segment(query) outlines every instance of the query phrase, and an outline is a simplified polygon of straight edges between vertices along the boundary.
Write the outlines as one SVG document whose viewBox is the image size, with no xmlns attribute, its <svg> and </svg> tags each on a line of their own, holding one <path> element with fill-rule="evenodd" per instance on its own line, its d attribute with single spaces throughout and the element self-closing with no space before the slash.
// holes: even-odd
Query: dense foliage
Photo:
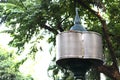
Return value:
<svg viewBox="0 0 120 80">
<path fill-rule="evenodd" d="M 21 75 L 23 74 L 21 73 L 20 73 L 18 69 L 19 69 L 18 65 L 21 63 L 19 61 L 15 61 L 16 59 L 16 57 L 14 53 L 13 55 L 14 51 L 9 51 L 9 52 L 4 48 L 1 46 L 0 47 L 0 80 L 24 80 L 22 79 L 27 80 L 33 80 L 32 77 L 28 76 Z"/>
<path fill-rule="evenodd" d="M 11 0 L 5 1 L 7 0 L 2 0 L 0 4 L 0 15 L 1 19 L 0 20 L 1 23 L 5 22 L 7 27 L 10 29 L 4 32 L 8 32 L 13 38 L 13 39 L 10 43 L 11 46 L 18 47 L 19 52 L 20 52 L 24 49 L 24 45 L 29 42 L 32 39 L 33 35 L 37 37 L 35 41 L 36 42 L 39 40 L 44 38 L 43 34 L 49 34 L 49 37 L 48 42 L 51 43 L 51 41 L 55 47 L 55 39 L 56 35 L 60 32 L 69 30 L 69 28 L 73 25 L 73 21 L 75 14 L 75 10 L 74 12 L 76 5 L 79 9 L 79 14 L 84 22 L 81 23 L 85 25 L 88 27 L 86 27 L 88 31 L 95 31 L 101 33 L 103 37 L 105 62 L 104 65 L 97 69 L 98 71 L 103 73 L 111 78 L 111 79 L 118 80 L 120 79 L 120 74 L 118 70 L 119 63 L 120 59 L 120 26 L 120 20 L 119 22 L 120 17 L 119 13 L 120 9 L 120 1 L 118 0 Z M 58 67 L 54 65 L 48 69 L 52 69 L 54 74 L 54 78 L 55 78 L 59 71 Z M 36 52 L 37 50 L 35 46 L 35 44 L 31 51 Z M 44 28 L 44 33 L 42 34 L 40 34 L 43 30 Z M 64 73 L 67 72 L 63 70 Z M 68 74 L 69 73 L 65 74 L 68 75 Z"/>
</svg>

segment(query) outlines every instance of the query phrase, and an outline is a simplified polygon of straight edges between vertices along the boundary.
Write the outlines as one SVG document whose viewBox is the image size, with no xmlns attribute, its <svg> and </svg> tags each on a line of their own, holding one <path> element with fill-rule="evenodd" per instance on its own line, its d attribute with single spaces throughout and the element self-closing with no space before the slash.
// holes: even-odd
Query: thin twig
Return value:
<svg viewBox="0 0 120 80">
<path fill-rule="evenodd" d="M 23 0 L 20 0 L 20 2 L 27 11 L 27 8 L 22 1 Z"/>
<path fill-rule="evenodd" d="M 58 24 L 58 28 L 60 31 L 61 32 L 65 31 L 64 30 L 61 25 L 63 21 L 64 21 L 70 16 L 68 16 L 66 17 L 59 22 Z"/>
</svg>

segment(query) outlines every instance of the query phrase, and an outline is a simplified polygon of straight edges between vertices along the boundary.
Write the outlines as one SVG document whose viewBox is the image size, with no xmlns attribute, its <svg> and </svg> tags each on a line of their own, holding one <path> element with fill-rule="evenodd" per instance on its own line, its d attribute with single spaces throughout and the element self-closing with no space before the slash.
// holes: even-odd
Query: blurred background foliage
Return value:
<svg viewBox="0 0 120 80">
<path fill-rule="evenodd" d="M 9 51 L 1 46 L 0 47 L 0 80 L 33 80 L 33 79 L 30 75 L 26 76 L 22 75 L 22 73 L 20 73 L 18 69 L 19 69 L 18 65 L 23 63 L 22 62 L 21 60 L 21 62 L 17 61 L 16 57 L 18 56 L 16 54 L 12 54 L 15 52 L 11 50 L 12 51 Z"/>
</svg>

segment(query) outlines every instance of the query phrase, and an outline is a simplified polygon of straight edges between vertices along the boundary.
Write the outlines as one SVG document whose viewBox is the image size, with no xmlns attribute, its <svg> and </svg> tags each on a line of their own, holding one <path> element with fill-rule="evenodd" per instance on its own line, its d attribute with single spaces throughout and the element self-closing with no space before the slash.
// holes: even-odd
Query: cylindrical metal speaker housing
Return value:
<svg viewBox="0 0 120 80">
<path fill-rule="evenodd" d="M 78 32 L 73 32 L 67 31 L 69 32 L 63 32 L 57 35 L 56 40 L 56 47 L 57 55 L 56 53 L 57 57 L 56 55 L 57 60 L 72 58 L 85 59 L 89 59 L 87 60 L 92 59 L 102 61 L 103 61 L 103 52 L 102 45 L 103 47 L 102 43 L 102 39 L 100 34 L 95 32 L 90 31 Z"/>
</svg>

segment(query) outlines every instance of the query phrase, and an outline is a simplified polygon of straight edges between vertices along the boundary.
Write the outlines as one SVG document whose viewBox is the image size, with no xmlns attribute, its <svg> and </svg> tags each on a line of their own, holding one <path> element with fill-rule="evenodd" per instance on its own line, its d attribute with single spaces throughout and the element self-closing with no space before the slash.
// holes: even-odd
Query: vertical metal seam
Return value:
<svg viewBox="0 0 120 80">
<path fill-rule="evenodd" d="M 82 58 L 84 58 L 84 53 L 85 55 L 84 50 L 84 44 L 83 46 L 84 42 L 84 38 L 82 33 L 81 32 L 81 37 L 82 37 L 81 41 L 82 53 Z"/>
</svg>

